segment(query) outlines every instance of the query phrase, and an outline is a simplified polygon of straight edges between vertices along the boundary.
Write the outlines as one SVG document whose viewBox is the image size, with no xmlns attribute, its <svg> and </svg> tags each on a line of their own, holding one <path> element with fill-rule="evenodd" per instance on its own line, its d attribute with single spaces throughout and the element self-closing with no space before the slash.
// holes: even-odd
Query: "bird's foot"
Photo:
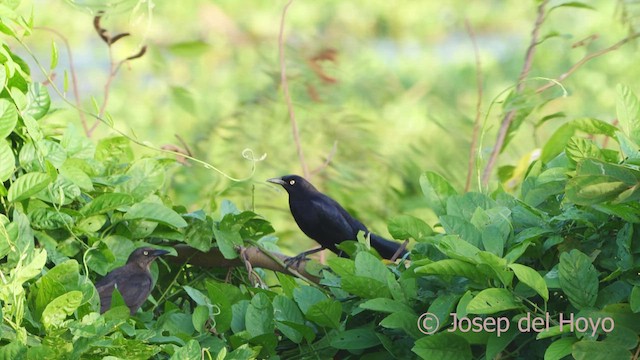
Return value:
<svg viewBox="0 0 640 360">
<path fill-rule="evenodd" d="M 305 261 L 310 259 L 306 257 L 307 253 L 302 253 L 295 256 L 284 259 L 285 269 L 287 269 L 291 267 L 295 269 L 297 269 L 302 261 Z"/>
</svg>

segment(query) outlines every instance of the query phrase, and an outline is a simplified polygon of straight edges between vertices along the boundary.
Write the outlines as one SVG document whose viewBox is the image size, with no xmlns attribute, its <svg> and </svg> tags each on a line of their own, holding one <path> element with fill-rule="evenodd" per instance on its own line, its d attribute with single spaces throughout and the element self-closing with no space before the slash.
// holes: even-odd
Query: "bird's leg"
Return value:
<svg viewBox="0 0 640 360">
<path fill-rule="evenodd" d="M 285 268 L 287 268 L 293 265 L 296 269 L 298 267 L 300 262 L 304 260 L 308 260 L 306 256 L 311 254 L 316 253 L 325 249 L 324 247 L 320 247 L 318 248 L 312 249 L 301 253 L 293 257 L 291 257 L 287 258 L 284 262 L 286 266 Z"/>
</svg>

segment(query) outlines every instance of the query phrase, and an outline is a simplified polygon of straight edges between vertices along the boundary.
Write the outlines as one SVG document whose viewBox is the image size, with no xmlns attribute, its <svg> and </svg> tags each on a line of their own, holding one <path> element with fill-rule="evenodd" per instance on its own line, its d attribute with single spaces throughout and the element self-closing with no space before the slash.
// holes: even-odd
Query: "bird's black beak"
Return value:
<svg viewBox="0 0 640 360">
<path fill-rule="evenodd" d="M 150 254 L 151 256 L 158 257 L 169 253 L 169 251 L 158 249 L 154 249 Z"/>
<path fill-rule="evenodd" d="M 268 182 L 269 182 L 281 185 L 285 185 L 285 181 L 280 178 L 271 178 L 266 180 Z"/>
</svg>

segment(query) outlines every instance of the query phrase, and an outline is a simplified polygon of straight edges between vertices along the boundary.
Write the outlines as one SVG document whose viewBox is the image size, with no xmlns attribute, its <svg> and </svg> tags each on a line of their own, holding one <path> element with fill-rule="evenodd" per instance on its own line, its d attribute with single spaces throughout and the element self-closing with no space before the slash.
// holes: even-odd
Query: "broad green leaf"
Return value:
<svg viewBox="0 0 640 360">
<path fill-rule="evenodd" d="M 230 329 L 231 325 L 233 312 L 232 309 L 232 303 L 238 301 L 233 297 L 233 293 L 237 291 L 238 295 L 237 300 L 241 295 L 239 289 L 229 284 L 224 284 L 209 282 L 207 282 L 207 294 L 212 304 L 219 309 L 219 315 L 214 315 L 215 321 L 215 329 L 219 332 L 224 332 Z"/>
<path fill-rule="evenodd" d="M 620 123 L 620 126 L 629 138 L 636 143 L 640 143 L 640 102 L 637 97 L 629 87 L 623 84 L 618 84 L 617 87 L 616 110 L 617 118 Z"/>
<path fill-rule="evenodd" d="M 342 279 L 342 289 L 352 294 L 368 299 L 382 297 L 392 298 L 391 294 L 386 282 L 386 278 L 378 280 L 362 276 L 344 276 Z"/>
<path fill-rule="evenodd" d="M 360 252 L 356 255 L 355 262 L 355 266 L 356 270 L 355 275 L 363 277 L 367 277 L 372 279 L 376 281 L 386 281 L 387 277 L 390 273 L 390 272 L 384 264 L 372 254 L 367 252 Z"/>
<path fill-rule="evenodd" d="M 437 215 L 444 215 L 446 210 L 447 200 L 450 196 L 457 194 L 454 188 L 441 176 L 434 172 L 426 171 L 420 178 L 420 185 L 427 202 L 427 206 L 431 208 Z"/>
<path fill-rule="evenodd" d="M 593 159 L 586 159 L 578 164 L 575 176 L 567 183 L 566 194 L 567 198 L 573 202 L 580 205 L 590 205 L 612 200 L 625 191 L 632 188 L 638 184 L 640 177 L 640 172 L 618 165 L 608 163 Z"/>
<path fill-rule="evenodd" d="M 95 159 L 101 161 L 108 163 L 125 163 L 132 162 L 134 158 L 133 151 L 131 147 L 130 140 L 121 136 L 114 137 L 101 139 L 96 147 L 95 154 Z M 118 190 L 118 191 L 127 193 L 129 191 L 122 191 Z"/>
<path fill-rule="evenodd" d="M 443 237 L 435 244 L 438 249 L 450 258 L 464 261 L 470 263 L 477 263 L 478 259 L 477 256 L 480 251 L 479 248 L 465 241 L 462 241 L 459 236 L 451 235 L 447 235 Z"/>
<path fill-rule="evenodd" d="M 58 264 L 37 280 L 34 287 L 35 307 L 35 317 L 40 318 L 42 313 L 47 305 L 54 299 L 70 291 L 80 289 L 79 283 L 80 279 L 78 262 L 75 260 L 68 260 Z"/>
<path fill-rule="evenodd" d="M 519 264 L 510 264 L 509 266 L 514 272 L 517 278 L 522 282 L 537 292 L 545 301 L 545 302 L 549 300 L 549 292 L 546 284 L 542 276 L 538 272 L 531 268 L 527 266 Z"/>
<path fill-rule="evenodd" d="M 578 309 L 590 308 L 594 306 L 597 298 L 599 282 L 598 281 L 598 273 L 592 264 L 591 260 L 588 256 L 576 249 L 569 252 L 562 253 L 560 257 L 559 270 L 559 276 L 560 286 L 573 306 Z"/>
<path fill-rule="evenodd" d="M 398 301 L 386 298 L 375 298 L 377 299 L 372 299 L 360 304 L 359 307 L 375 311 L 387 313 L 392 313 L 400 311 L 406 312 L 410 314 L 414 314 L 413 309 L 406 304 Z"/>
<path fill-rule="evenodd" d="M 29 85 L 29 90 L 27 94 L 27 105 L 26 114 L 30 115 L 36 120 L 38 120 L 45 116 L 48 113 L 51 103 L 48 91 L 46 87 L 39 83 L 33 83 Z"/>
<path fill-rule="evenodd" d="M 65 229 L 72 226 L 74 221 L 74 218 L 68 214 L 57 211 L 53 208 L 46 208 L 37 208 L 28 214 L 31 224 L 34 229 L 50 230 L 59 229 Z"/>
<path fill-rule="evenodd" d="M 245 317 L 245 321 L 248 332 L 253 338 L 264 334 L 272 334 L 274 330 L 274 322 L 273 307 L 269 298 L 263 293 L 257 293 L 252 299 L 247 309 Z"/>
<path fill-rule="evenodd" d="M 178 347 L 169 360 L 197 359 L 201 359 L 202 357 L 201 351 L 202 353 L 201 347 L 198 341 L 194 339 L 190 339 L 184 346 Z"/>
<path fill-rule="evenodd" d="M 71 162 L 66 162 L 59 169 L 60 174 L 84 191 L 94 191 L 93 183 L 90 177 L 83 171 L 78 167 L 71 165 Z"/>
<path fill-rule="evenodd" d="M 478 208 L 486 210 L 496 207 L 497 203 L 485 194 L 473 192 L 469 192 L 461 195 L 452 195 L 447 200 L 446 207 L 447 215 L 451 215 L 466 219 L 471 219 Z"/>
<path fill-rule="evenodd" d="M 469 360 L 473 358 L 470 345 L 466 340 L 459 335 L 447 332 L 442 332 L 430 336 L 426 336 L 416 341 L 412 351 L 417 354 L 420 358 L 427 360 L 432 359 L 463 360 Z"/>
<path fill-rule="evenodd" d="M 583 138 L 574 136 L 569 139 L 566 146 L 565 152 L 568 158 L 575 163 L 587 158 L 603 159 L 603 157 L 600 150 L 593 141 Z"/>
<path fill-rule="evenodd" d="M 163 205 L 155 203 L 147 203 L 143 202 L 134 204 L 127 212 L 124 216 L 124 218 L 129 220 L 142 219 L 153 221 L 177 228 L 187 227 L 186 221 L 175 211 Z"/>
<path fill-rule="evenodd" d="M 325 299 L 310 306 L 305 313 L 305 317 L 309 320 L 319 325 L 335 329 L 339 328 L 342 309 L 342 307 L 338 301 L 331 299 Z"/>
<path fill-rule="evenodd" d="M 429 225 L 421 219 L 408 215 L 400 215 L 389 220 L 388 225 L 388 230 L 394 239 L 404 240 L 410 238 L 420 241 L 422 238 L 433 234 L 433 231 Z"/>
<path fill-rule="evenodd" d="M 450 215 L 444 215 L 439 218 L 440 222 L 446 233 L 450 236 L 456 236 L 459 241 L 465 242 L 474 247 L 478 248 L 482 246 L 482 235 L 478 228 L 477 228 L 466 219 L 458 216 Z"/>
<path fill-rule="evenodd" d="M 574 337 L 566 337 L 557 340 L 550 344 L 546 350 L 544 356 L 544 360 L 559 360 L 564 358 L 572 353 L 572 346 L 578 339 Z"/>
<path fill-rule="evenodd" d="M 623 160 L 626 164 L 627 163 L 635 165 L 640 165 L 640 146 L 623 133 L 619 131 L 616 134 L 616 138 L 620 147 L 620 150 L 622 154 Z"/>
<path fill-rule="evenodd" d="M 134 204 L 135 200 L 131 195 L 119 193 L 105 193 L 95 198 L 90 202 L 85 205 L 80 211 L 83 215 L 88 216 L 105 213 L 111 211 L 115 210 L 121 207 L 128 206 Z"/>
<path fill-rule="evenodd" d="M 356 270 L 355 267 L 355 263 L 353 260 L 339 257 L 334 257 L 336 258 L 331 258 L 327 261 L 329 266 L 337 275 L 342 276 L 355 275 Z"/>
<path fill-rule="evenodd" d="M 187 219 L 188 226 L 185 232 L 185 237 L 187 244 L 196 249 L 205 252 L 210 250 L 214 236 L 214 226 L 213 221 L 209 216 L 204 221 L 199 219 Z"/>
<path fill-rule="evenodd" d="M 640 286 L 634 286 L 629 297 L 629 302 L 631 309 L 634 313 L 636 313 L 640 312 Z"/>
<path fill-rule="evenodd" d="M 9 101 L 5 99 L 0 99 L 0 139 L 4 139 L 10 135 L 13 131 L 17 123 L 18 119 L 18 112 L 14 104 Z M 0 69 L 1 73 L 4 69 Z"/>
<path fill-rule="evenodd" d="M 575 360 L 609 360 L 614 359 L 618 360 L 628 359 L 632 359 L 632 353 L 620 346 L 612 344 L 606 341 L 599 341 L 583 340 L 573 344 L 571 353 Z"/>
<path fill-rule="evenodd" d="M 424 336 L 416 325 L 418 320 L 418 316 L 413 312 L 408 312 L 403 310 L 399 310 L 392 313 L 387 316 L 381 321 L 380 321 L 379 325 L 385 328 L 392 329 L 401 329 L 409 335 L 414 339 L 418 339 Z"/>
<path fill-rule="evenodd" d="M 142 201 L 161 188 L 164 183 L 166 170 L 163 165 L 155 159 L 145 158 L 137 161 L 128 169 L 125 175 L 129 178 L 127 181 L 116 186 L 116 191 L 118 192 L 130 194 L 138 201 Z"/>
<path fill-rule="evenodd" d="M 509 344 L 511 344 L 516 337 L 521 334 L 518 328 L 512 324 L 510 325 L 506 332 L 492 332 L 489 337 L 487 341 L 486 352 L 486 359 L 494 359 L 499 358 L 499 354 L 506 349 Z"/>
<path fill-rule="evenodd" d="M 46 262 L 47 258 L 47 251 L 43 249 L 35 250 L 35 252 L 32 259 L 27 265 L 19 266 L 11 270 L 11 278 L 13 283 L 19 286 L 28 281 L 34 278 L 40 274 Z"/>
<path fill-rule="evenodd" d="M 80 291 L 70 291 L 52 300 L 45 308 L 42 314 L 42 322 L 45 328 L 46 329 L 57 328 L 63 326 L 66 317 L 72 314 L 79 307 L 82 302 L 83 296 Z"/>
<path fill-rule="evenodd" d="M 303 339 L 303 334 L 290 326 L 283 324 L 282 322 L 294 323 L 304 325 L 304 318 L 300 310 L 294 301 L 282 295 L 277 295 L 273 300 L 272 304 L 274 309 L 274 318 L 276 321 L 276 327 L 289 339 L 296 343 L 300 343 Z"/>
<path fill-rule="evenodd" d="M 615 136 L 617 129 L 615 126 L 600 120 L 589 118 L 579 118 L 566 123 L 559 127 L 551 137 L 547 141 L 542 150 L 540 159 L 543 163 L 547 163 L 564 151 L 569 140 L 579 131 L 589 134 L 598 135 L 605 135 L 611 137 Z"/>
<path fill-rule="evenodd" d="M 296 302 L 302 311 L 302 312 L 306 314 L 310 307 L 317 303 L 318 303 L 329 298 L 320 290 L 310 286 L 305 286 L 297 287 L 294 291 L 293 297 Z"/>
<path fill-rule="evenodd" d="M 354 350 L 371 348 L 380 344 L 380 341 L 373 328 L 362 328 L 358 329 L 343 330 L 330 339 L 330 345 L 335 348 L 340 349 Z"/>
<path fill-rule="evenodd" d="M 215 237 L 216 243 L 221 252 L 226 259 L 233 259 L 238 257 L 238 254 L 236 250 L 236 246 L 241 246 L 244 242 L 240 235 L 238 230 L 223 230 L 218 228 L 218 226 L 213 226 L 213 232 Z"/>
<path fill-rule="evenodd" d="M 209 307 L 202 305 L 197 305 L 192 314 L 192 322 L 194 327 L 199 333 L 203 333 L 206 331 L 205 328 L 206 323 L 209 319 Z"/>
<path fill-rule="evenodd" d="M 466 310 L 470 314 L 492 314 L 507 310 L 522 308 L 522 304 L 517 300 L 509 290 L 502 288 L 488 288 L 478 293 L 469 303 Z"/>
<path fill-rule="evenodd" d="M 513 272 L 509 271 L 507 267 L 507 260 L 499 257 L 492 253 L 485 251 L 483 251 L 478 253 L 479 262 L 477 267 L 480 272 L 492 278 L 496 278 L 502 282 L 503 286 L 511 286 L 513 278 Z"/>
<path fill-rule="evenodd" d="M 0 183 L 4 182 L 10 178 L 15 170 L 15 158 L 12 150 L 6 140 L 0 138 Z"/>
<path fill-rule="evenodd" d="M 477 269 L 476 265 L 456 259 L 444 259 L 416 268 L 414 272 L 421 274 L 427 274 L 465 277 L 471 280 L 482 283 L 485 278 Z"/>
<path fill-rule="evenodd" d="M 16 180 L 11 186 L 8 191 L 7 199 L 11 202 L 16 202 L 24 200 L 34 195 L 47 187 L 47 185 L 51 183 L 51 179 L 48 174 L 44 173 L 32 172 L 23 175 Z"/>
</svg>

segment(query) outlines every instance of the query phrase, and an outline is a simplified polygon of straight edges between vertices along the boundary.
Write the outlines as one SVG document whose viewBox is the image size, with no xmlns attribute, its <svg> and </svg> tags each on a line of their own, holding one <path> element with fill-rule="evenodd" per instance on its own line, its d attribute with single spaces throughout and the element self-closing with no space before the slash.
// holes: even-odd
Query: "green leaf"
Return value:
<svg viewBox="0 0 640 360">
<path fill-rule="evenodd" d="M 359 329 L 353 329 L 342 331 L 331 338 L 330 343 L 331 346 L 337 349 L 355 350 L 371 348 L 380 344 L 380 341 L 373 329 L 369 328 L 361 328 Z"/>
<path fill-rule="evenodd" d="M 593 159 L 587 159 L 577 164 L 576 174 L 567 184 L 566 191 L 566 195 L 569 200 L 580 205 L 590 205 L 612 200 L 628 189 L 633 189 L 638 183 L 640 179 L 640 172 L 618 165 L 608 163 Z"/>
<path fill-rule="evenodd" d="M 171 360 L 198 359 L 202 359 L 201 348 L 199 342 L 194 339 L 190 339 L 185 345 L 181 347 L 177 347 L 177 350 L 173 354 L 170 359 Z"/>
<path fill-rule="evenodd" d="M 577 360 L 608 360 L 613 359 L 620 360 L 632 358 L 632 354 L 621 346 L 614 345 L 606 341 L 597 341 L 583 340 L 573 344 L 572 349 L 572 356 Z"/>
<path fill-rule="evenodd" d="M 637 97 L 629 87 L 623 84 L 618 84 L 616 90 L 617 90 L 616 107 L 617 118 L 623 131 L 630 139 L 636 143 L 640 143 L 640 102 Z"/>
<path fill-rule="evenodd" d="M 46 306 L 42 314 L 42 322 L 46 330 L 63 326 L 65 318 L 72 314 L 79 307 L 82 302 L 83 296 L 81 291 L 71 291 L 69 292 L 57 297 Z"/>
<path fill-rule="evenodd" d="M 640 286 L 634 286 L 629 297 L 629 302 L 631 309 L 634 313 L 636 313 L 640 312 Z"/>
<path fill-rule="evenodd" d="M 115 210 L 121 207 L 131 205 L 135 203 L 135 199 L 131 195 L 119 193 L 105 193 L 95 198 L 90 202 L 85 205 L 80 211 L 83 215 L 88 216 L 105 213 L 111 211 Z"/>
<path fill-rule="evenodd" d="M 618 141 L 624 162 L 629 164 L 638 165 L 640 164 L 640 146 L 626 135 L 619 131 L 616 134 L 616 140 Z"/>
<path fill-rule="evenodd" d="M 18 112 L 14 104 L 9 101 L 5 99 L 0 99 L 0 139 L 4 139 L 10 135 L 13 131 L 17 123 L 18 119 Z M 5 69 L 0 69 L 1 72 Z"/>
<path fill-rule="evenodd" d="M 320 290 L 310 286 L 300 286 L 302 287 L 297 287 L 294 291 L 293 297 L 296 302 L 302 311 L 302 312 L 306 314 L 311 306 L 327 299 L 327 296 Z"/>
<path fill-rule="evenodd" d="M 13 283 L 19 286 L 28 281 L 34 278 L 40 274 L 46 262 L 47 258 L 47 251 L 43 249 L 38 250 L 34 250 L 34 254 L 32 260 L 25 266 L 17 266 L 16 268 L 12 269 L 10 273 Z"/>
<path fill-rule="evenodd" d="M 408 312 L 401 310 L 390 314 L 383 319 L 379 324 L 381 326 L 388 329 L 400 329 L 409 335 L 414 339 L 418 339 L 424 336 L 416 325 L 418 320 L 418 316 L 413 312 Z"/>
<path fill-rule="evenodd" d="M 570 138 L 566 146 L 565 152 L 568 158 L 575 163 L 587 158 L 603 159 L 603 157 L 600 150 L 593 141 L 579 137 L 575 136 Z"/>
<path fill-rule="evenodd" d="M 404 240 L 410 238 L 420 241 L 422 238 L 433 234 L 433 231 L 429 225 L 421 219 L 408 215 L 400 215 L 389 220 L 388 225 L 388 230 L 394 239 Z"/>
<path fill-rule="evenodd" d="M 339 328 L 341 315 L 342 311 L 342 307 L 338 301 L 331 299 L 325 299 L 310 306 L 305 313 L 305 317 L 309 320 L 319 325 L 335 329 Z"/>
<path fill-rule="evenodd" d="M 550 344 L 546 350 L 544 356 L 544 360 L 559 360 L 564 358 L 572 353 L 572 345 L 578 340 L 574 337 L 566 337 L 557 340 Z"/>
<path fill-rule="evenodd" d="M 244 243 L 242 238 L 238 230 L 224 230 L 220 229 L 216 226 L 214 226 L 213 231 L 217 244 L 221 252 L 226 259 L 233 259 L 238 257 L 237 251 L 235 249 L 236 246 L 240 246 Z"/>
<path fill-rule="evenodd" d="M 47 185 L 51 183 L 51 179 L 48 174 L 35 172 L 25 174 L 17 179 L 11 186 L 8 191 L 7 199 L 11 202 L 17 202 L 29 198 L 47 187 Z"/>
<path fill-rule="evenodd" d="M 521 308 L 522 304 L 515 298 L 511 292 L 506 289 L 500 288 L 489 288 L 484 290 L 483 290 L 472 299 L 467 306 L 467 312 L 471 314 L 492 314 L 503 311 L 508 310 Z"/>
<path fill-rule="evenodd" d="M 414 272 L 421 274 L 445 275 L 450 276 L 461 276 L 477 282 L 482 283 L 485 279 L 483 275 L 477 269 L 476 265 L 456 259 L 444 259 L 416 268 Z"/>
<path fill-rule="evenodd" d="M 367 252 L 360 252 L 356 255 L 355 262 L 355 275 L 363 277 L 367 277 L 372 279 L 376 281 L 386 281 L 388 275 L 390 275 L 390 272 L 384 264 L 372 254 Z"/>
<path fill-rule="evenodd" d="M 129 178 L 127 181 L 116 186 L 116 191 L 118 192 L 130 194 L 138 201 L 142 201 L 161 188 L 164 183 L 166 170 L 163 165 L 155 159 L 145 158 L 137 161 L 128 169 L 125 175 Z"/>
<path fill-rule="evenodd" d="M 252 337 L 255 337 L 266 334 L 273 334 L 274 328 L 274 322 L 273 307 L 268 297 L 263 293 L 257 293 L 252 299 L 246 311 L 245 320 L 247 330 Z"/>
<path fill-rule="evenodd" d="M 192 322 L 195 329 L 200 333 L 205 333 L 205 325 L 209 318 L 209 307 L 202 305 L 197 305 L 192 314 Z"/>
<path fill-rule="evenodd" d="M 547 163 L 564 151 L 569 140 L 579 131 L 595 135 L 605 135 L 611 137 L 615 136 L 617 129 L 615 126 L 600 120 L 588 118 L 579 118 L 566 123 L 559 127 L 551 137 L 547 141 L 542 150 L 540 159 L 543 163 Z"/>
<path fill-rule="evenodd" d="M 514 271 L 517 278 L 522 282 L 537 292 L 545 301 L 545 302 L 549 300 L 549 294 L 548 289 L 544 280 L 542 276 L 538 272 L 531 268 L 527 266 L 518 264 L 512 264 L 508 266 Z"/>
<path fill-rule="evenodd" d="M 0 183 L 4 182 L 10 178 L 15 170 L 15 158 L 12 150 L 6 140 L 0 138 Z M 1 124 L 2 119 L 0 123 Z"/>
<path fill-rule="evenodd" d="M 463 338 L 459 335 L 447 332 L 443 332 L 424 337 L 416 341 L 412 351 L 417 354 L 420 358 L 427 360 L 432 359 L 463 360 L 468 360 L 472 359 L 472 354 L 470 344 Z"/>
<path fill-rule="evenodd" d="M 392 313 L 400 311 L 406 312 L 410 314 L 414 314 L 413 309 L 407 305 L 401 302 L 394 300 L 386 298 L 375 298 L 377 299 L 372 299 L 360 304 L 359 307 L 375 311 L 387 313 Z"/>
<path fill-rule="evenodd" d="M 451 196 L 457 194 L 454 188 L 441 176 L 434 172 L 426 171 L 420 178 L 420 185 L 427 202 L 427 206 L 431 208 L 438 216 L 445 214 L 447 199 Z"/>
<path fill-rule="evenodd" d="M 274 309 L 274 317 L 276 321 L 276 326 L 284 335 L 295 343 L 301 343 L 303 339 L 303 335 L 300 331 L 296 330 L 301 328 L 296 326 L 295 328 L 289 325 L 295 324 L 304 325 L 304 318 L 300 310 L 294 301 L 282 295 L 277 295 L 273 300 L 272 304 Z"/>
<path fill-rule="evenodd" d="M 124 216 L 124 219 L 132 220 L 143 219 L 153 221 L 177 228 L 187 227 L 186 221 L 175 211 L 163 205 L 155 203 L 149 203 L 143 202 L 134 204 L 127 212 Z"/>
<path fill-rule="evenodd" d="M 575 248 L 569 252 L 562 253 L 560 257 L 559 270 L 559 280 L 561 288 L 567 296 L 572 305 L 579 310 L 593 307 L 596 301 L 598 292 L 598 274 L 589 257 Z"/>
<path fill-rule="evenodd" d="M 71 165 L 71 162 L 66 161 L 59 169 L 60 174 L 67 179 L 84 191 L 94 191 L 93 183 L 90 177 L 82 170 L 78 167 Z"/>
<path fill-rule="evenodd" d="M 52 41 L 51 46 L 51 55 L 50 66 L 50 70 L 52 70 L 57 66 L 58 62 L 58 50 L 55 41 Z"/>
<path fill-rule="evenodd" d="M 366 299 L 382 297 L 392 298 L 391 294 L 386 282 L 384 283 L 378 280 L 373 279 L 369 277 L 359 276 L 344 276 L 342 279 L 342 288 L 343 290 Z"/>
<path fill-rule="evenodd" d="M 32 116 L 36 120 L 38 120 L 45 116 L 49 111 L 51 103 L 48 91 L 46 87 L 39 83 L 31 83 L 29 86 L 29 90 L 27 94 L 27 105 L 26 114 Z"/>
</svg>

